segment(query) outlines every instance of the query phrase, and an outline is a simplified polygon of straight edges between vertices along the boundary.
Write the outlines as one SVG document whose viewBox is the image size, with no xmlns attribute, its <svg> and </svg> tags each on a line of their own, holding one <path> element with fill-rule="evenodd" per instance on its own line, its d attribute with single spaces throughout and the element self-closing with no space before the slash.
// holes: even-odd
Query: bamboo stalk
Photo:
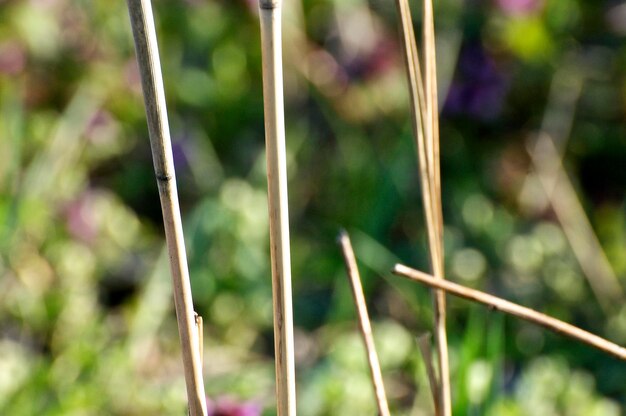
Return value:
<svg viewBox="0 0 626 416">
<path fill-rule="evenodd" d="M 296 414 L 295 374 L 294 355 L 289 233 L 285 135 L 284 118 L 282 62 L 281 0 L 260 0 L 259 4 L 263 69 L 263 89 L 264 101 L 269 215 L 274 319 L 274 328 L 277 412 L 278 416 L 291 416 Z"/>
<path fill-rule="evenodd" d="M 372 380 L 378 408 L 380 416 L 390 416 L 381 370 L 373 337 L 372 330 L 355 256 L 350 240 L 349 236 L 346 231 L 341 231 L 338 238 L 338 241 L 341 247 L 347 274 L 351 285 L 353 297 L 356 306 L 360 330 L 366 349 L 371 378 Z"/>
<path fill-rule="evenodd" d="M 188 268 L 180 213 L 165 99 L 156 34 L 150 0 L 128 0 L 127 2 L 141 78 L 154 166 L 159 191 L 173 284 L 173 291 L 181 345 L 189 409 L 191 416 L 206 416 L 207 412 L 198 345 Z"/>
<path fill-rule="evenodd" d="M 570 324 L 523 306 L 514 303 L 495 296 L 438 278 L 400 264 L 396 264 L 393 273 L 435 288 L 443 290 L 457 296 L 476 302 L 484 304 L 490 307 L 544 327 L 559 334 L 566 336 L 586 344 L 622 360 L 626 360 L 626 348 L 620 346 L 596 335 Z"/>
</svg>

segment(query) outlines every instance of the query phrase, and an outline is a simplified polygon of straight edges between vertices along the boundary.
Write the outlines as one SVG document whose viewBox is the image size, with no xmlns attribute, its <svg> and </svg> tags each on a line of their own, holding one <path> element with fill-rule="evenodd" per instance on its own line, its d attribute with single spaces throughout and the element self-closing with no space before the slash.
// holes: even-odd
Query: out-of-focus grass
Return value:
<svg viewBox="0 0 626 416">
<path fill-rule="evenodd" d="M 158 202 L 126 9 L 124 2 L 3 1 L 0 15 L 0 415 L 184 414 L 185 393 Z M 413 338 L 431 328 L 430 296 L 424 289 L 387 275 L 387 269 L 398 259 L 424 269 L 428 264 L 413 145 L 410 136 L 407 94 L 392 3 L 327 1 L 285 2 L 285 73 L 299 408 L 303 415 L 358 415 L 375 413 L 375 406 L 335 237 L 339 225 L 350 229 L 359 259 L 393 414 L 431 414 L 427 379 Z M 623 47 L 624 26 L 615 16 L 625 6 L 586 2 L 500 0 L 487 3 L 441 1 L 436 10 L 442 77 L 442 163 L 447 277 L 537 308 L 621 343 L 626 342 L 626 309 L 607 316 L 600 309 L 550 208 L 520 202 L 519 193 L 529 168 L 525 145 L 528 134 L 539 127 L 554 70 L 576 54 L 588 72 L 565 153 L 565 164 L 616 273 L 623 284 L 625 243 L 623 166 L 626 159 Z M 209 397 L 230 396 L 259 403 L 273 415 L 272 329 L 264 168 L 259 36 L 254 1 L 154 2 L 195 302 L 205 321 L 205 383 Z M 450 298 L 449 325 L 455 415 L 619 415 L 624 404 L 623 364 L 525 324 Z M 540 188 L 532 196 L 541 203 Z"/>
</svg>

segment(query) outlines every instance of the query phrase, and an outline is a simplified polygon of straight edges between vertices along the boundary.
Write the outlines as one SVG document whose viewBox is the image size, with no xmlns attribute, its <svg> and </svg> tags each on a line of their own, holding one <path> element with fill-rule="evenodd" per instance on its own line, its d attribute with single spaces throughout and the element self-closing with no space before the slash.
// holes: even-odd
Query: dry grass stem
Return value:
<svg viewBox="0 0 626 416">
<path fill-rule="evenodd" d="M 88 128 L 89 124 L 100 110 L 104 97 L 103 91 L 86 83 L 81 83 L 72 97 L 62 115 L 58 118 L 52 136 L 46 141 L 45 150 L 34 157 L 24 175 L 22 188 L 28 193 L 29 198 L 38 199 L 48 201 L 59 196 L 57 186 L 59 176 L 67 169 L 75 166 L 85 145 L 85 140 L 79 140 Z"/>
<path fill-rule="evenodd" d="M 430 137 L 428 141 L 429 169 L 430 175 L 433 179 L 435 200 L 440 200 L 439 155 L 439 121 L 436 64 L 436 56 L 434 22 L 433 7 L 432 0 L 424 0 L 423 5 L 423 39 L 424 73 L 424 88 L 426 96 L 426 113 L 428 122 L 426 124 Z"/>
<path fill-rule="evenodd" d="M 175 305 L 181 342 L 185 377 L 190 415 L 195 416 L 207 415 L 206 404 L 191 291 L 178 198 L 167 114 L 156 34 L 150 0 L 127 0 L 128 7 L 140 72 L 153 159 L 163 215 L 164 225 L 172 275 Z"/>
<path fill-rule="evenodd" d="M 601 246 L 573 185 L 562 163 L 563 154 L 572 128 L 576 106 L 582 92 L 584 77 L 577 71 L 572 72 L 571 68 L 576 62 L 565 66 L 555 76 L 551 87 L 547 106 L 542 123 L 541 130 L 528 148 L 535 174 L 547 197 L 547 201 L 553 209 L 577 260 L 599 304 L 606 313 L 613 313 L 623 303 L 624 294 L 616 275 Z M 521 198 L 527 196 L 529 185 L 527 179 L 520 194 Z"/>
<path fill-rule="evenodd" d="M 423 78 L 408 0 L 397 0 L 397 6 L 400 19 L 407 77 L 410 91 L 412 123 L 418 156 L 423 201 L 429 245 L 430 258 L 433 274 L 442 279 L 444 275 L 443 250 L 443 226 L 439 158 L 439 132 L 435 42 L 433 8 L 430 0 L 424 1 L 424 25 L 423 38 L 424 55 Z M 451 415 L 451 402 L 446 325 L 445 293 L 437 290 L 434 295 L 435 334 L 437 350 L 437 360 L 440 377 L 438 388 L 439 414 L 446 416 Z"/>
<path fill-rule="evenodd" d="M 288 211 L 285 133 L 284 117 L 282 59 L 281 0 L 259 0 L 263 77 L 268 193 L 273 300 L 277 406 L 277 416 L 291 416 L 296 414 L 296 400 L 293 331 L 290 253 Z"/>
<path fill-rule="evenodd" d="M 351 285 L 353 297 L 356 306 L 361 334 L 365 345 L 371 377 L 375 392 L 379 415 L 384 416 L 390 415 L 380 366 L 372 333 L 371 325 L 357 265 L 353 249 L 348 235 L 344 230 L 339 234 L 338 241 L 341 247 L 347 273 Z"/>
<path fill-rule="evenodd" d="M 443 290 L 460 297 L 486 305 L 500 311 L 539 325 L 558 333 L 579 341 L 622 360 L 626 360 L 626 348 L 620 346 L 607 340 L 570 324 L 531 309 L 480 291 L 468 288 L 427 274 L 403 265 L 397 264 L 394 268 L 393 273 L 435 288 Z"/>
<path fill-rule="evenodd" d="M 429 225 L 434 222 L 434 208 L 432 197 L 431 184 L 429 180 L 429 170 L 427 161 L 425 123 L 426 106 L 424 94 L 424 85 L 419 62 L 419 58 L 408 0 L 396 0 L 399 13 L 402 33 L 402 43 L 405 54 L 405 65 L 409 87 L 411 110 L 412 127 L 416 144 L 421 187 L 426 221 Z M 429 242 L 437 240 L 433 228 L 427 228 Z"/>
<path fill-rule="evenodd" d="M 424 9 L 423 14 L 423 37 L 426 104 L 427 134 L 427 148 L 430 152 L 428 159 L 430 163 L 429 168 L 433 207 L 433 224 L 427 225 L 435 229 L 436 240 L 430 247 L 436 247 L 435 255 L 431 255 L 434 275 L 439 278 L 444 278 L 443 227 L 443 219 L 441 199 L 441 187 L 439 157 L 439 120 L 437 86 L 434 17 L 432 0 L 424 0 L 423 5 Z M 434 297 L 435 319 L 435 333 L 438 351 L 438 363 L 440 375 L 439 386 L 440 401 L 439 411 L 444 415 L 449 416 L 452 412 L 451 390 L 449 372 L 446 324 L 446 303 L 444 291 L 436 291 Z"/>
<path fill-rule="evenodd" d="M 418 346 L 420 350 L 425 366 L 432 396 L 435 414 L 440 414 L 438 395 L 439 389 L 439 383 L 437 379 L 434 367 L 432 363 L 432 347 L 430 334 L 424 334 L 417 338 Z"/>
<path fill-rule="evenodd" d="M 624 294 L 615 274 L 602 248 L 573 186 L 563 166 L 557 149 L 552 139 L 546 134 L 540 134 L 531 152 L 531 158 L 540 182 L 543 187 L 560 224 L 587 279 L 594 294 L 605 312 L 609 313 L 616 310 L 622 303 Z"/>
<path fill-rule="evenodd" d="M 195 318 L 196 316 L 196 324 L 198 336 L 198 347 L 200 358 L 200 365 L 202 369 L 203 364 L 204 342 L 203 319 L 199 314 L 196 313 Z"/>
</svg>

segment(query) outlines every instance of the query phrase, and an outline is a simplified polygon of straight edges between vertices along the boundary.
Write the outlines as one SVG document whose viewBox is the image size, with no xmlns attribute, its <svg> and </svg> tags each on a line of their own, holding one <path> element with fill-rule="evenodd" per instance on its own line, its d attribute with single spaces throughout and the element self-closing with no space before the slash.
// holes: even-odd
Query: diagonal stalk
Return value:
<svg viewBox="0 0 626 416">
<path fill-rule="evenodd" d="M 173 283 L 173 291 L 181 345 L 190 416 L 206 416 L 207 412 L 197 334 L 182 226 L 177 191 L 168 121 L 156 34 L 150 0 L 127 0 L 141 78 L 154 166 L 159 191 Z"/>
<path fill-rule="evenodd" d="M 417 338 L 418 346 L 422 355 L 433 400 L 435 414 L 439 415 L 441 411 L 439 407 L 439 402 L 438 393 L 440 389 L 438 380 L 432 362 L 432 348 L 430 338 L 430 334 L 424 334 Z"/>
<path fill-rule="evenodd" d="M 540 133 L 530 151 L 531 159 L 539 181 L 543 187 L 554 212 L 590 286 L 601 307 L 607 314 L 614 313 L 619 306 L 623 304 L 624 292 L 586 214 L 575 189 L 563 165 L 557 148 L 552 137 L 544 133 Z"/>
<path fill-rule="evenodd" d="M 551 206 L 562 228 L 576 258 L 601 308 L 608 314 L 612 313 L 623 303 L 624 293 L 613 269 L 610 264 L 562 162 L 564 150 L 572 128 L 577 104 L 583 89 L 584 77 L 576 70 L 571 72 L 571 67 L 576 66 L 577 62 L 569 63 L 554 75 L 540 131 L 533 140 L 528 149 L 536 177 L 543 188 L 548 202 Z M 529 178 L 534 177 L 529 174 L 520 192 L 520 198 L 525 199 L 529 188 Z"/>
<path fill-rule="evenodd" d="M 277 412 L 278 416 L 296 416 L 295 374 L 291 282 L 286 157 L 284 115 L 282 63 L 281 0 L 259 0 L 263 70 L 263 91 L 264 101 L 269 214 L 274 318 L 274 328 Z"/>
<path fill-rule="evenodd" d="M 342 231 L 339 236 L 338 241 L 341 247 L 347 274 L 351 285 L 353 297 L 357 311 L 362 338 L 366 349 L 371 378 L 373 383 L 379 414 L 381 416 L 390 416 L 380 365 L 372 333 L 371 325 L 355 256 L 349 236 L 346 231 Z"/>
<path fill-rule="evenodd" d="M 426 285 L 475 302 L 483 304 L 500 311 L 539 325 L 559 334 L 566 336 L 586 344 L 622 360 L 626 360 L 626 349 L 614 343 L 575 326 L 531 309 L 492 295 L 432 276 L 400 264 L 396 264 L 393 270 L 395 274 Z"/>
</svg>

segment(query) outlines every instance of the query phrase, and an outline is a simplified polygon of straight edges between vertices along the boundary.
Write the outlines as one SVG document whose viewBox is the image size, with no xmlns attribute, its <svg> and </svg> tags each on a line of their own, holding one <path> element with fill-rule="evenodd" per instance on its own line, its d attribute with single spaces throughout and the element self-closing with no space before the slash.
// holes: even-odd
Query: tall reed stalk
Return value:
<svg viewBox="0 0 626 416">
<path fill-rule="evenodd" d="M 269 215 L 274 325 L 277 416 L 296 416 L 295 375 L 292 306 L 287 184 L 282 62 L 281 0 L 259 0 L 260 15 L 265 123 Z"/>
<path fill-rule="evenodd" d="M 190 416 L 206 416 L 207 412 L 197 329 L 192 298 L 177 190 L 166 106 L 156 34 L 150 0 L 128 0 L 127 2 L 140 72 L 154 166 L 159 191 L 172 277 L 175 306 L 181 343 L 185 378 L 188 398 Z"/>
<path fill-rule="evenodd" d="M 439 157 L 439 134 L 435 39 L 432 0 L 424 0 L 423 16 L 424 20 L 423 30 L 424 66 L 421 65 L 408 0 L 396 0 L 400 21 L 411 104 L 412 124 L 417 150 L 422 193 L 429 247 L 430 261 L 433 275 L 439 278 L 444 278 L 443 235 L 443 219 L 441 201 L 441 187 Z M 451 405 L 446 320 L 445 292 L 436 289 L 433 297 L 434 311 L 434 328 L 437 352 L 437 364 L 439 375 L 436 409 L 437 415 L 451 416 Z"/>
</svg>

